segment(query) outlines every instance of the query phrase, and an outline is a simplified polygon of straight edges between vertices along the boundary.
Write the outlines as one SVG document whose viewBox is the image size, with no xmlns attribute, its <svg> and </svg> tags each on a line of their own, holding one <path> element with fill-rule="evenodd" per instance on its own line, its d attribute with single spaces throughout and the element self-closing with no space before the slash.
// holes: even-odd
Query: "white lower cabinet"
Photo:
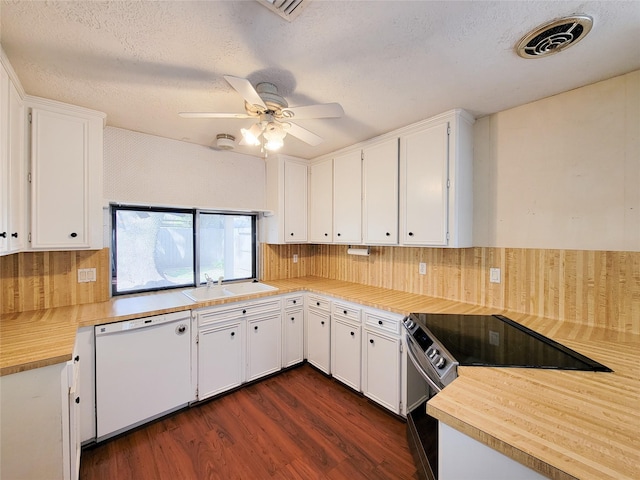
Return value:
<svg viewBox="0 0 640 480">
<path fill-rule="evenodd" d="M 281 369 L 281 316 L 279 311 L 271 316 L 249 320 L 247 322 L 247 381 L 251 381 L 272 373 L 276 372 Z"/>
<path fill-rule="evenodd" d="M 284 299 L 284 310 L 282 322 L 282 364 L 283 368 L 289 367 L 303 362 L 304 358 L 304 297 L 301 293 L 300 295 L 291 296 Z"/>
<path fill-rule="evenodd" d="M 400 397 L 401 385 L 400 381 L 401 363 L 401 338 L 391 336 L 365 329 L 363 340 L 363 394 L 397 414 L 401 414 L 402 410 Z"/>
<path fill-rule="evenodd" d="M 332 347 L 331 351 L 332 361 L 332 376 L 354 389 L 360 392 L 361 382 L 361 328 L 359 324 L 345 321 L 334 317 L 332 324 Z"/>
<path fill-rule="evenodd" d="M 309 297 L 309 306 L 307 312 L 307 361 L 325 373 L 331 374 L 331 339 L 330 314 L 329 310 L 321 307 L 321 304 L 327 306 L 329 302 L 323 299 L 316 297 Z"/>
<path fill-rule="evenodd" d="M 198 333 L 197 376 L 197 398 L 201 400 L 241 385 L 244 380 L 244 320 L 226 321 L 201 328 Z"/>
<path fill-rule="evenodd" d="M 0 462 L 0 478 L 13 480 L 30 479 L 77 479 L 79 468 L 79 446 L 77 388 L 77 362 L 69 361 L 0 377 L 0 397 L 2 408 L 0 431 L 0 449 L 2 453 L 2 462 Z"/>
</svg>

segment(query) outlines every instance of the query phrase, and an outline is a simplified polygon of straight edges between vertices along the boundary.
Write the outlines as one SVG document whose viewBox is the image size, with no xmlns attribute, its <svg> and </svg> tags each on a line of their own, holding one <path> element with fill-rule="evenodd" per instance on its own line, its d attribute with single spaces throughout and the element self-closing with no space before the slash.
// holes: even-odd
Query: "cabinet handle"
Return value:
<svg viewBox="0 0 640 480">
<path fill-rule="evenodd" d="M 18 238 L 18 234 L 19 233 L 15 232 L 11 234 L 11 237 L 16 238 Z"/>
<path fill-rule="evenodd" d="M 73 232 L 69 235 L 73 238 L 77 237 L 77 233 L 75 232 Z"/>
<path fill-rule="evenodd" d="M 380 325 L 384 324 L 383 323 L 383 321 L 379 320 L 378 323 Z"/>
<path fill-rule="evenodd" d="M 76 397 L 75 402 L 77 404 L 81 403 L 80 402 L 80 397 Z"/>
<path fill-rule="evenodd" d="M 350 335 L 353 336 L 356 334 L 352 331 L 351 333 L 350 331 Z"/>
<path fill-rule="evenodd" d="M 7 232 L 4 232 L 0 233 L 0 238 L 6 238 L 7 236 Z"/>
<path fill-rule="evenodd" d="M 321 321 L 321 325 L 324 325 L 326 323 L 323 321 Z"/>
<path fill-rule="evenodd" d="M 246 309 L 243 309 L 242 312 L 242 314 L 246 314 Z"/>
<path fill-rule="evenodd" d="M 74 357 L 74 362 L 78 362 L 80 359 L 79 355 L 76 355 L 75 359 Z"/>
<path fill-rule="evenodd" d="M 257 331 L 258 330 L 258 326 L 254 326 L 254 330 Z"/>
<path fill-rule="evenodd" d="M 370 344 L 374 344 L 374 340 L 372 339 L 369 340 Z"/>
<path fill-rule="evenodd" d="M 235 332 L 231 332 L 231 335 L 232 337 L 235 336 Z"/>
<path fill-rule="evenodd" d="M 409 232 L 408 234 L 409 236 L 413 236 L 414 235 L 413 232 Z"/>
</svg>

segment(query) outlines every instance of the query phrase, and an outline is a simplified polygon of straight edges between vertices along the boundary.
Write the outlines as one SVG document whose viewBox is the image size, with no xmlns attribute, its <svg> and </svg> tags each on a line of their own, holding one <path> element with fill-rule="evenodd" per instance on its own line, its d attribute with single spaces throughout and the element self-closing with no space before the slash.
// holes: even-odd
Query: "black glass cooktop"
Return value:
<svg viewBox="0 0 640 480">
<path fill-rule="evenodd" d="M 434 336 L 462 366 L 494 366 L 599 371 L 612 372 L 609 368 L 501 315 L 469 315 L 416 313 L 411 315 L 421 325 L 425 326 Z"/>
</svg>

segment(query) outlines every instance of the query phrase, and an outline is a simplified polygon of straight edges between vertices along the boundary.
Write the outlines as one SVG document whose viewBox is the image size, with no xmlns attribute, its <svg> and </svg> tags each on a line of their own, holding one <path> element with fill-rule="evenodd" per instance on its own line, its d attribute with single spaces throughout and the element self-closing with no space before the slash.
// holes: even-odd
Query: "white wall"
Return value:
<svg viewBox="0 0 640 480">
<path fill-rule="evenodd" d="M 104 133 L 104 197 L 106 202 L 192 207 L 214 209 L 265 210 L 265 164 L 262 159 L 232 152 L 216 151 L 207 147 L 107 126 Z"/>
<path fill-rule="evenodd" d="M 479 119 L 474 126 L 475 144 L 474 163 L 474 244 L 480 246 L 530 248 L 640 251 L 640 70 Z"/>
</svg>

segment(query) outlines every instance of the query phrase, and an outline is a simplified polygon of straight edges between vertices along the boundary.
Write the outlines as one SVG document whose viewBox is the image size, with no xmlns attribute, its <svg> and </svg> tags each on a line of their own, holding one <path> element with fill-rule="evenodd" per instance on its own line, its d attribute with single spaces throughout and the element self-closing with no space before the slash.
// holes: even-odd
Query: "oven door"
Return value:
<svg viewBox="0 0 640 480">
<path fill-rule="evenodd" d="M 407 434 L 408 442 L 416 464 L 418 476 L 421 480 L 438 480 L 438 421 L 426 413 L 426 400 L 407 414 Z M 438 380 L 431 378 L 428 372 L 428 368 L 423 362 L 428 362 L 423 351 L 411 336 L 407 333 L 406 340 L 408 357 L 419 376 L 417 381 L 423 380 L 426 384 L 429 393 L 427 400 L 441 391 L 443 387 Z"/>
</svg>

